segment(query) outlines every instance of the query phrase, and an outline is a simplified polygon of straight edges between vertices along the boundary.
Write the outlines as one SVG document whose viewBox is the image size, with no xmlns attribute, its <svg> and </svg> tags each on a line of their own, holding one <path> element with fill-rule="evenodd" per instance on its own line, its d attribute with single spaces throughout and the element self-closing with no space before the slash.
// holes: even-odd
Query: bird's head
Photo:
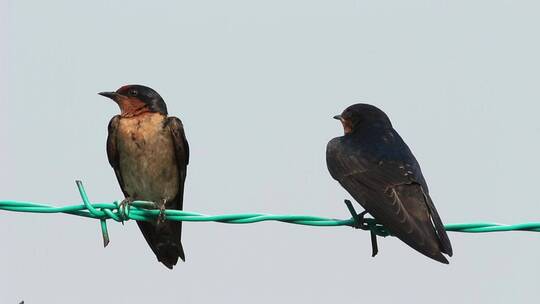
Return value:
<svg viewBox="0 0 540 304">
<path fill-rule="evenodd" d="M 381 110 L 374 106 L 368 104 L 359 103 L 350 106 L 343 111 L 342 114 L 334 116 L 333 118 L 341 121 L 344 129 L 344 133 L 347 134 L 353 133 L 358 130 L 363 128 L 380 126 L 378 127 L 392 127 L 391 123 L 387 115 Z"/>
<path fill-rule="evenodd" d="M 165 102 L 157 92 L 148 87 L 140 85 L 124 85 L 115 92 L 101 92 L 97 94 L 110 98 L 119 105 L 122 117 L 132 117 L 143 113 L 152 112 L 156 112 L 167 116 L 167 110 Z"/>
</svg>

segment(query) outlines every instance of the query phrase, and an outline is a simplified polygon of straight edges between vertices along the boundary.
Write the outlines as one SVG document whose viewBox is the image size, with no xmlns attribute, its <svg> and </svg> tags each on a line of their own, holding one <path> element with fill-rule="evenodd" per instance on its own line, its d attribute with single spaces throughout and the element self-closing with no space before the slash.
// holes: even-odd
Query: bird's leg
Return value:
<svg viewBox="0 0 540 304">
<path fill-rule="evenodd" d="M 162 199 L 160 204 L 156 204 L 158 209 L 160 210 L 157 220 L 158 225 L 159 224 L 165 222 L 166 218 L 165 212 L 166 208 L 165 208 L 167 200 L 166 199 Z"/>
</svg>

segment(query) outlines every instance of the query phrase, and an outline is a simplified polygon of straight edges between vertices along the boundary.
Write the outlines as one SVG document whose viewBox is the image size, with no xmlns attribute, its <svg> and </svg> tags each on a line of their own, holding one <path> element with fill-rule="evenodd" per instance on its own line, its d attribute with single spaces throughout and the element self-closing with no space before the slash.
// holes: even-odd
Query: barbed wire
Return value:
<svg viewBox="0 0 540 304">
<path fill-rule="evenodd" d="M 278 215 L 259 213 L 252 213 L 209 215 L 194 212 L 175 210 L 156 210 L 154 202 L 140 201 L 134 201 L 128 204 L 122 204 L 122 200 L 109 203 L 91 203 L 81 181 L 76 182 L 83 204 L 59 207 L 45 204 L 30 202 L 5 200 L 0 202 L 0 210 L 19 212 L 42 213 L 62 213 L 96 219 L 100 220 L 104 246 L 108 244 L 110 240 L 107 227 L 107 220 L 122 222 L 129 220 L 144 221 L 156 221 L 161 215 L 165 220 L 191 222 L 216 222 L 232 224 L 247 224 L 265 221 L 276 221 L 293 224 L 312 226 L 347 226 L 370 231 L 372 236 L 373 255 L 377 254 L 376 236 L 386 237 L 392 234 L 386 228 L 371 218 L 364 218 L 365 212 L 358 214 L 349 200 L 344 200 L 352 216 L 348 219 L 335 219 L 323 217 L 306 215 Z M 540 232 L 540 222 L 531 222 L 508 225 L 488 222 L 475 222 L 473 223 L 460 223 L 444 225 L 447 231 L 470 233 L 479 233 L 513 231 L 521 231 Z"/>
</svg>

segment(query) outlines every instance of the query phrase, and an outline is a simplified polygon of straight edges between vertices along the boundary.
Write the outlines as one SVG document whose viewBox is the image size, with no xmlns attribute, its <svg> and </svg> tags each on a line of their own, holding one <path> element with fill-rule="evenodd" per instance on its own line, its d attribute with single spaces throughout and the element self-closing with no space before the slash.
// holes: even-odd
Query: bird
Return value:
<svg viewBox="0 0 540 304">
<path fill-rule="evenodd" d="M 453 252 L 451 244 L 441 219 L 429 194 L 428 187 L 419 164 L 410 149 L 395 129 L 387 115 L 380 109 L 370 104 L 358 103 L 348 107 L 339 115 L 332 117 L 342 122 L 345 135 L 329 140 L 326 150 L 326 162 L 330 174 L 376 221 L 384 226 L 395 236 L 417 251 L 430 258 L 445 264 L 449 263 L 443 253 L 452 256 Z"/>
<path fill-rule="evenodd" d="M 163 211 L 167 209 L 183 210 L 184 187 L 189 159 L 189 147 L 181 120 L 173 116 L 168 116 L 167 107 L 163 99 L 156 91 L 149 87 L 141 85 L 124 85 L 114 92 L 101 92 L 97 94 L 111 99 L 119 106 L 121 114 L 113 116 L 108 125 L 108 133 L 106 145 L 108 160 L 113 169 L 124 196 L 123 204 L 128 204 L 135 200 L 152 201 L 160 211 L 160 217 L 155 221 L 136 221 L 148 244 L 160 262 L 170 269 L 177 264 L 179 258 L 185 262 L 185 256 L 181 240 L 182 223 L 174 221 L 165 221 Z"/>
</svg>

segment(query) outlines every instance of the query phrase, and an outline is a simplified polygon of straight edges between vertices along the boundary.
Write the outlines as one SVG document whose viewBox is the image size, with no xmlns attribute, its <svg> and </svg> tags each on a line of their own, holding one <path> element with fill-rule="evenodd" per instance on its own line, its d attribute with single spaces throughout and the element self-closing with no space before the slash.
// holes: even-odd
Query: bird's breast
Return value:
<svg viewBox="0 0 540 304">
<path fill-rule="evenodd" d="M 130 197 L 137 200 L 145 200 L 158 202 L 164 199 L 169 200 L 173 199 L 178 193 L 179 179 L 173 140 L 169 130 L 164 125 L 165 116 L 158 113 L 147 113 L 129 118 L 120 118 L 117 136 L 118 143 L 119 165 L 126 190 Z"/>
</svg>

